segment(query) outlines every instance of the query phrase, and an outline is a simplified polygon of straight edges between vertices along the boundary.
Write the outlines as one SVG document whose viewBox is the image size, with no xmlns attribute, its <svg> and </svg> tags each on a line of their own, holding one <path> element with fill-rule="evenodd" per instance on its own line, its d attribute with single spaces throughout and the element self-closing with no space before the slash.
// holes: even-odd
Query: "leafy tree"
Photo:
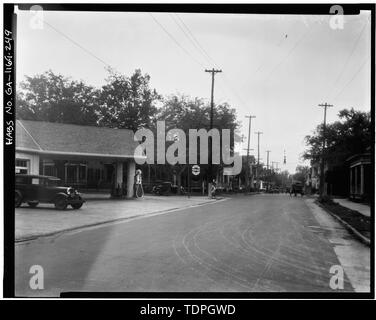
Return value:
<svg viewBox="0 0 376 320">
<path fill-rule="evenodd" d="M 325 161 L 331 166 L 342 165 L 349 156 L 359 153 L 364 153 L 371 145 L 372 130 L 371 125 L 371 117 L 370 112 L 365 112 L 345 109 L 338 112 L 339 120 L 327 125 L 326 132 L 326 144 Z M 323 128 L 320 124 L 316 129 L 313 135 L 307 135 L 305 139 L 308 149 L 303 153 L 303 158 L 317 163 L 320 160 L 321 156 L 323 137 Z"/>
<path fill-rule="evenodd" d="M 307 166 L 298 165 L 296 168 L 295 174 L 293 175 L 293 179 L 301 182 L 304 183 L 306 179 L 307 174 L 309 174 L 310 170 L 311 169 Z"/>
<path fill-rule="evenodd" d="M 55 74 L 51 70 L 42 74 L 31 77 L 27 76 L 25 80 L 20 84 L 20 89 L 17 95 L 17 118 L 21 119 L 78 124 L 85 125 L 96 125 L 98 118 L 98 108 L 96 101 L 98 92 L 92 87 L 87 85 L 81 81 L 74 81 L 59 74 Z"/>
<path fill-rule="evenodd" d="M 163 107 L 159 110 L 157 118 L 165 121 L 167 127 L 171 128 L 175 127 L 181 129 L 187 133 L 189 129 L 205 129 L 209 130 L 210 126 L 210 105 L 206 104 L 203 99 L 197 98 L 191 98 L 185 95 L 173 95 L 166 98 L 164 101 Z M 230 129 L 233 133 L 240 124 L 236 121 L 236 110 L 231 107 L 226 103 L 215 106 L 213 113 L 213 127 L 219 129 Z"/>
<path fill-rule="evenodd" d="M 130 129 L 135 131 L 141 127 L 151 127 L 157 111 L 156 103 L 160 98 L 155 89 L 150 89 L 150 76 L 146 74 L 142 75 L 141 71 L 138 68 L 130 78 L 110 70 L 110 73 L 107 79 L 107 84 L 101 88 L 99 99 L 100 108 L 99 113 L 99 125 L 114 128 Z"/>
</svg>

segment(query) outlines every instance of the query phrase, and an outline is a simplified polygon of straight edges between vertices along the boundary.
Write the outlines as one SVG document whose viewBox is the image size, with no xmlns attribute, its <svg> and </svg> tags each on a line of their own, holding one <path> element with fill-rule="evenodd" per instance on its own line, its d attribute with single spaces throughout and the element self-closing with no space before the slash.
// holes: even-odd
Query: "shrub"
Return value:
<svg viewBox="0 0 376 320">
<path fill-rule="evenodd" d="M 334 202 L 332 198 L 328 195 L 324 195 L 320 197 L 318 198 L 320 199 L 318 199 L 320 203 L 325 204 L 335 205 L 337 203 L 335 202 Z"/>
</svg>

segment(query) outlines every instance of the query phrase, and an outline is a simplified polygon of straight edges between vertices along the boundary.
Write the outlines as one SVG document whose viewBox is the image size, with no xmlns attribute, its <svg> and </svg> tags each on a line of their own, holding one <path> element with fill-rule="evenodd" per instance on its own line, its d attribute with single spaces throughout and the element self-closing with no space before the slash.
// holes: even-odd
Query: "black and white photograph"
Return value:
<svg viewBox="0 0 376 320">
<path fill-rule="evenodd" d="M 101 297 L 111 294 L 127 297 L 204 297 L 208 298 L 307 297 L 374 297 L 374 83 L 375 4 L 214 4 L 112 4 L 4 3 L 3 58 L 4 235 L 4 294 L 18 298 Z M 159 315 L 172 318 L 177 311 L 192 314 L 236 312 L 229 309 L 186 308 L 181 310 L 160 309 Z M 158 309 L 146 304 L 139 314 L 158 315 Z"/>
</svg>

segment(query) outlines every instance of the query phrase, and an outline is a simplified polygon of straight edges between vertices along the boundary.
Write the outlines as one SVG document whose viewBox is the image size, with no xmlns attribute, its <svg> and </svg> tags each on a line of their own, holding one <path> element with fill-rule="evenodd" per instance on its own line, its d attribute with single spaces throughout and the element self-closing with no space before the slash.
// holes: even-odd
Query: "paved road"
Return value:
<svg viewBox="0 0 376 320">
<path fill-rule="evenodd" d="M 304 200 L 286 195 L 258 195 L 250 196 L 238 195 L 226 201 L 160 215 L 68 233 L 16 245 L 16 294 L 21 295 L 58 295 L 62 291 L 172 291 L 255 292 L 288 291 L 311 292 L 332 291 L 329 286 L 331 275 L 328 270 L 334 265 L 340 265 L 333 243 L 328 240 L 326 228 L 319 224 L 312 211 Z M 29 289 L 29 268 L 33 265 L 41 265 L 44 270 L 44 290 L 36 291 Z M 352 291 L 353 287 L 345 274 L 344 291 Z"/>
</svg>

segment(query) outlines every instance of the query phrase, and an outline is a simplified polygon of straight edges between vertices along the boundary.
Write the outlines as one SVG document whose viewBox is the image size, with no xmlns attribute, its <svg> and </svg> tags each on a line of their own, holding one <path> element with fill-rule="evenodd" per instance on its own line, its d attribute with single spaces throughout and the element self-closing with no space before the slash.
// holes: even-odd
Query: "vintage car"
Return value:
<svg viewBox="0 0 376 320">
<path fill-rule="evenodd" d="M 297 196 L 298 192 L 302 197 L 304 194 L 304 188 L 303 183 L 296 181 L 294 181 L 291 187 L 290 191 L 290 195 L 294 194 L 294 196 Z"/>
<path fill-rule="evenodd" d="M 31 207 L 35 207 L 40 203 L 53 203 L 58 210 L 65 210 L 69 204 L 74 209 L 80 209 L 85 201 L 78 192 L 78 191 L 71 187 L 63 187 L 60 179 L 56 177 L 39 175 L 16 174 L 15 179 L 15 207 L 19 207 L 23 203 L 27 203 Z"/>
<path fill-rule="evenodd" d="M 168 181 L 157 181 L 155 185 L 154 185 L 151 192 L 157 195 L 163 195 L 178 194 L 178 189 L 179 187 Z M 185 190 L 181 185 L 180 190 L 180 194 L 185 194 Z"/>
</svg>

